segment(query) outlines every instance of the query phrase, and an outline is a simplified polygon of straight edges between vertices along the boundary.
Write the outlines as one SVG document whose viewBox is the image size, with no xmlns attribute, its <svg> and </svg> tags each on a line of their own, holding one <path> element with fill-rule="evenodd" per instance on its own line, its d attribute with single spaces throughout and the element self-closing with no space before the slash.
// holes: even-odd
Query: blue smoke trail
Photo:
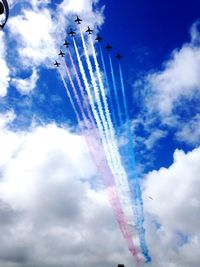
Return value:
<svg viewBox="0 0 200 267">
<path fill-rule="evenodd" d="M 105 62 L 103 54 L 101 47 L 102 46 L 99 46 L 100 50 L 101 62 L 102 62 L 103 70 L 105 78 L 106 85 L 107 89 L 109 92 L 110 95 L 110 86 L 107 72 L 105 64 Z M 117 122 L 116 121 L 115 110 L 114 112 L 113 102 L 111 97 L 109 97 L 109 102 L 111 110 L 111 112 L 113 120 L 114 127 L 115 129 L 117 125 L 116 124 Z"/>
<path fill-rule="evenodd" d="M 129 172 L 129 180 L 131 191 L 133 195 L 134 199 L 133 199 L 135 207 L 136 207 L 135 214 L 136 212 L 136 222 L 137 228 L 139 235 L 140 241 L 140 245 L 142 252 L 145 257 L 147 262 L 151 262 L 151 258 L 149 254 L 148 249 L 145 238 L 145 230 L 143 226 L 144 221 L 143 204 L 142 195 L 138 177 L 136 170 L 136 168 L 134 146 L 131 133 L 131 125 L 128 110 L 125 92 L 124 82 L 120 62 L 119 64 L 119 68 L 121 87 L 122 90 L 123 104 L 125 110 L 125 114 L 127 126 L 128 142 L 127 146 L 126 144 L 128 150 L 126 156 L 126 164 L 128 168 Z M 132 170 L 131 172 L 130 174 L 130 170 Z"/>
<path fill-rule="evenodd" d="M 113 86 L 115 99 L 116 100 L 117 110 L 119 118 L 119 123 L 121 127 L 122 125 L 122 116 L 120 107 L 119 100 L 117 92 L 117 88 L 115 79 L 115 75 L 114 74 L 112 62 L 111 56 L 109 53 L 109 57 L 110 67 L 111 73 Z"/>
</svg>

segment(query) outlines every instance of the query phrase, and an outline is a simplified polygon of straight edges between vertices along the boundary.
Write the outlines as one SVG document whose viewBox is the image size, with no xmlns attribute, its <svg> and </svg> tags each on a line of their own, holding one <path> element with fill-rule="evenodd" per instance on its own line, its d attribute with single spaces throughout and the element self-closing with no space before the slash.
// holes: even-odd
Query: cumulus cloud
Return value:
<svg viewBox="0 0 200 267">
<path fill-rule="evenodd" d="M 60 4 L 56 4 L 54 10 L 51 8 L 49 0 L 43 1 L 33 0 L 29 1 L 25 0 L 23 1 L 11 1 L 11 6 L 14 10 L 16 7 L 19 11 L 17 15 L 12 15 L 9 19 L 7 26 L 9 32 L 6 36 L 8 43 L 12 43 L 12 50 L 8 58 L 6 60 L 5 44 L 3 31 L 0 34 L 0 63 L 1 67 L 0 80 L 0 96 L 5 97 L 9 86 L 10 76 L 11 71 L 14 83 L 19 91 L 27 93 L 33 89 L 34 82 L 29 86 L 26 80 L 19 79 L 15 76 L 20 66 L 20 69 L 27 70 L 33 69 L 33 81 L 36 81 L 36 72 L 39 73 L 38 69 L 42 66 L 53 68 L 52 62 L 58 57 L 58 52 L 65 38 L 67 26 L 72 22 L 71 18 L 74 13 L 81 13 L 84 17 L 85 22 L 84 22 L 83 27 L 87 25 L 97 28 L 102 25 L 104 19 L 103 12 L 103 8 L 98 8 L 96 4 L 99 2 L 95 0 L 69 1 L 63 0 Z M 8 64 L 13 56 L 11 64 Z"/>
<path fill-rule="evenodd" d="M 57 53 L 55 37 L 54 35 L 56 30 L 56 27 L 51 18 L 51 14 L 50 10 L 44 8 L 38 12 L 28 9 L 24 9 L 22 14 L 16 16 L 10 19 L 9 27 L 12 37 L 16 40 L 17 44 L 17 50 L 22 61 L 22 63 L 28 67 L 33 66 L 37 66 L 44 62 L 48 59 L 54 58 Z"/>
<path fill-rule="evenodd" d="M 115 221 L 112 210 L 108 202 L 106 194 L 101 188 L 93 187 L 91 182 L 97 175 L 96 171 L 88 154 L 87 147 L 82 137 L 65 129 L 50 124 L 43 127 L 37 127 L 26 133 L 21 132 L 15 133 L 4 127 L 0 130 L 0 146 L 2 157 L 0 157 L 0 213 L 1 217 L 0 230 L 2 241 L 0 245 L 0 266 L 11 266 L 15 267 L 22 266 L 30 267 L 35 265 L 44 267 L 65 266 L 115 266 L 122 261 L 127 267 L 131 267 L 134 263 Z M 176 150 L 174 154 L 174 162 L 169 168 L 165 168 L 149 173 L 144 180 L 143 187 L 147 239 L 153 261 L 149 266 L 158 267 L 164 267 L 168 266 L 179 267 L 187 266 L 198 267 L 200 242 L 199 222 L 200 206 L 199 197 L 200 147 L 186 154 L 180 150 Z M 7 123 L 12 119 L 12 115 L 7 114 Z M 151 196 L 153 200 L 147 197 Z"/>
<path fill-rule="evenodd" d="M 146 196 L 145 207 L 148 224 L 147 231 L 148 240 L 155 261 L 152 266 L 157 266 L 161 267 L 168 266 L 178 267 L 183 266 L 199 267 L 200 257 L 198 252 L 200 248 L 200 233 L 199 229 L 200 211 L 199 191 L 200 185 L 199 172 L 200 174 L 200 167 L 199 163 L 200 157 L 200 146 L 192 151 L 186 154 L 180 150 L 176 150 L 174 154 L 174 163 L 168 168 L 162 168 L 157 171 L 153 171 L 147 175 L 146 179 L 144 182 L 144 196 Z M 147 196 L 151 196 L 153 200 L 148 199 Z"/>
<path fill-rule="evenodd" d="M 127 266 L 132 266 L 132 258 L 128 251 L 127 247 L 115 222 L 112 210 L 108 202 L 104 191 L 92 189 L 90 182 L 97 174 L 89 156 L 86 145 L 83 138 L 55 125 L 48 125 L 44 127 L 37 127 L 31 131 L 24 133 L 20 132 L 16 133 L 4 128 L 0 133 L 0 144 L 1 154 L 5 156 L 0 159 L 0 213 L 1 217 L 0 228 L 1 237 L 0 252 L 0 266 L 44 266 L 49 267 L 70 265 L 75 266 L 114 266 L 123 259 Z"/>
<path fill-rule="evenodd" d="M 182 97 L 186 97 L 191 99 L 194 95 L 200 91 L 200 78 L 199 74 L 200 70 L 200 47 L 195 47 L 190 44 L 184 46 L 179 50 L 175 50 L 172 55 L 172 57 L 165 65 L 164 70 L 158 73 L 154 73 L 148 77 L 149 82 L 154 94 L 152 100 L 154 104 L 153 106 L 151 100 L 149 102 L 149 108 L 157 109 L 161 114 L 166 115 L 170 114 L 173 110 L 177 103 Z"/>
<path fill-rule="evenodd" d="M 142 110 L 137 119 L 132 122 L 136 132 L 142 123 L 145 131 L 145 135 L 137 137 L 137 139 L 145 149 L 151 149 L 160 140 L 168 134 L 169 130 L 173 132 L 176 141 L 187 142 L 185 143 L 192 145 L 199 146 L 199 111 L 198 102 L 200 98 L 200 43 L 199 20 L 191 26 L 190 32 L 191 42 L 183 44 L 181 48 L 176 49 L 172 52 L 170 57 L 167 61 L 163 63 L 162 68 L 158 71 L 152 71 L 141 80 L 136 82 L 134 86 L 138 88 L 142 86 Z"/>
<path fill-rule="evenodd" d="M 33 67 L 42 64 L 46 66 L 52 66 L 53 61 L 57 56 L 59 49 L 65 38 L 65 30 L 70 23 L 70 17 L 76 12 L 81 12 L 85 17 L 85 23 L 88 23 L 92 25 L 100 26 L 103 22 L 103 15 L 101 9 L 93 10 L 93 4 L 99 1 L 84 0 L 80 1 L 67 1 L 63 0 L 60 4 L 57 5 L 56 10 L 52 10 L 48 5 L 49 1 L 32 1 L 28 4 L 31 4 L 32 8 L 23 8 L 21 14 L 10 18 L 9 25 L 9 29 L 11 36 L 17 43 L 17 51 L 22 64 L 28 67 L 32 66 Z"/>
</svg>

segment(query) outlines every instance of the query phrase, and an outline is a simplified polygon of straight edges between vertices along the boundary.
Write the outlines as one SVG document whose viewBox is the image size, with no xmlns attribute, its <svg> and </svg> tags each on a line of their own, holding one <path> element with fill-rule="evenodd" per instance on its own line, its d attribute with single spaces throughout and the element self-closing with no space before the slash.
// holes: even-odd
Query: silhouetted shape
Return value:
<svg viewBox="0 0 200 267">
<path fill-rule="evenodd" d="M 68 34 L 72 36 L 70 37 L 74 37 L 76 33 L 71 29 L 70 28 L 70 32 Z"/>
<path fill-rule="evenodd" d="M 104 39 L 98 35 L 97 36 L 95 39 L 97 42 L 100 42 Z"/>
<path fill-rule="evenodd" d="M 112 46 L 108 44 L 107 45 L 105 48 L 108 52 L 112 49 Z"/>
<path fill-rule="evenodd" d="M 77 17 L 75 21 L 77 24 L 81 24 L 82 19 L 79 18 L 77 14 L 76 17 Z"/>
<path fill-rule="evenodd" d="M 118 264 L 118 267 L 126 267 L 122 264 Z"/>
<path fill-rule="evenodd" d="M 63 45 L 67 47 L 65 48 L 68 48 L 70 44 L 65 40 L 65 43 Z"/>
<path fill-rule="evenodd" d="M 7 21 L 9 14 L 9 8 L 7 0 L 1 0 L 0 3 L 0 15 L 4 14 L 5 12 L 5 20 L 3 24 L 1 26 L 0 24 L 0 29 L 1 31 L 4 27 Z"/>
<path fill-rule="evenodd" d="M 91 29 L 90 28 L 88 25 L 88 29 L 86 31 L 89 35 L 94 31 Z"/>
<path fill-rule="evenodd" d="M 65 55 L 65 53 L 63 53 L 60 49 L 60 53 L 58 55 L 62 57 L 66 56 Z"/>
<path fill-rule="evenodd" d="M 122 56 L 118 53 L 117 54 L 115 57 L 116 59 L 121 60 Z"/>
<path fill-rule="evenodd" d="M 55 61 L 54 65 L 57 67 L 61 66 L 60 65 L 60 63 L 56 61 Z"/>
<path fill-rule="evenodd" d="M 4 6 L 2 2 L 0 2 L 0 15 L 4 13 Z"/>
</svg>

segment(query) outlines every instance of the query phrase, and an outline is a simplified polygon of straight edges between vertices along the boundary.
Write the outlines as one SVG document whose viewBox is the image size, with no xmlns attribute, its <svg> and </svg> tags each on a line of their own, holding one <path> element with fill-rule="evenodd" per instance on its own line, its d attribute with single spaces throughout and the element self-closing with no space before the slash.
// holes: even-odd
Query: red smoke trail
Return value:
<svg viewBox="0 0 200 267">
<path fill-rule="evenodd" d="M 126 240 L 130 251 L 137 261 L 138 263 L 140 260 L 138 253 L 137 248 L 134 246 L 131 233 L 130 233 L 128 224 L 124 213 L 121 206 L 121 203 L 118 196 L 116 188 L 115 181 L 110 169 L 106 160 L 105 152 L 103 150 L 100 139 L 100 135 L 94 135 L 96 134 L 93 135 L 94 139 L 94 141 L 90 143 L 93 145 L 97 142 L 98 145 L 95 151 L 95 156 L 101 157 L 100 158 L 96 160 L 101 163 L 97 165 L 96 166 L 98 170 L 98 171 L 101 175 L 105 188 L 107 189 L 108 195 L 109 200 L 113 208 L 116 219 L 118 223 L 123 236 L 125 240 Z M 87 80 L 83 66 L 76 44 L 75 39 L 73 39 L 74 43 L 74 46 L 79 64 L 79 66 L 84 82 L 85 87 L 88 94 L 89 99 L 92 106 L 92 110 L 94 114 L 97 123 L 101 130 L 101 123 L 98 115 L 95 108 L 93 100 Z M 97 150 L 98 152 L 97 154 L 96 152 Z"/>
<path fill-rule="evenodd" d="M 90 108 L 88 104 L 88 100 L 84 92 L 84 89 L 81 83 L 81 81 L 77 70 L 71 53 L 69 49 L 68 48 L 68 52 L 71 63 L 75 74 L 76 78 L 81 94 L 82 97 L 85 105 L 86 106 L 86 110 L 89 118 L 92 125 L 93 131 L 94 129 L 96 133 L 97 131 L 94 120 L 91 113 Z"/>
<path fill-rule="evenodd" d="M 80 117 L 76 108 L 73 100 L 69 90 L 66 83 L 61 71 L 59 70 L 60 75 L 63 83 L 66 90 L 66 92 L 72 106 L 74 112 L 76 116 L 78 123 L 81 122 Z"/>
<path fill-rule="evenodd" d="M 133 244 L 131 235 L 129 231 L 125 216 L 121 207 L 121 205 L 116 189 L 114 179 L 110 170 L 105 160 L 104 152 L 102 148 L 99 144 L 98 139 L 95 138 L 97 142 L 91 142 L 90 142 L 88 137 L 81 125 L 81 121 L 79 115 L 72 98 L 61 71 L 59 71 L 65 88 L 71 104 L 74 111 L 76 115 L 78 123 L 81 129 L 82 134 L 86 141 L 92 160 L 96 167 L 104 182 L 104 185 L 106 188 L 109 200 L 113 209 L 115 216 L 125 240 L 127 240 L 128 246 L 130 251 L 136 259 L 138 262 L 141 259 L 137 256 L 138 252 L 136 248 L 135 248 Z M 92 143 L 94 146 L 94 143 L 98 146 L 93 149 L 99 152 L 95 155 L 92 149 Z M 96 158 L 97 154 L 99 158 L 98 163 Z"/>
<path fill-rule="evenodd" d="M 64 59 L 64 63 L 67 74 L 72 88 L 74 95 L 80 110 L 83 117 L 84 122 L 86 125 L 87 127 L 87 123 L 88 123 L 86 118 L 85 113 L 82 106 L 79 96 L 74 83 L 71 76 L 69 69 L 66 64 L 65 60 Z"/>
</svg>

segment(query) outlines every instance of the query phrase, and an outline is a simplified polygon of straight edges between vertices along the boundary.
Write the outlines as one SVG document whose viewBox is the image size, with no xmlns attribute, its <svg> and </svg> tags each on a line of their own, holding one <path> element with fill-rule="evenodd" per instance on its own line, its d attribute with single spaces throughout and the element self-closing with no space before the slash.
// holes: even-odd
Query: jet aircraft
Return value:
<svg viewBox="0 0 200 267">
<path fill-rule="evenodd" d="M 104 39 L 98 35 L 97 36 L 95 39 L 97 42 L 100 42 Z"/>
<path fill-rule="evenodd" d="M 112 46 L 108 44 L 107 45 L 105 48 L 108 52 L 112 49 Z"/>
<path fill-rule="evenodd" d="M 55 61 L 54 65 L 57 67 L 61 66 L 60 65 L 60 63 L 56 61 Z"/>
<path fill-rule="evenodd" d="M 117 54 L 115 57 L 116 59 L 121 60 L 122 56 L 118 53 Z"/>
<path fill-rule="evenodd" d="M 66 56 L 65 55 L 65 53 L 63 53 L 60 49 L 60 53 L 58 55 L 62 57 Z"/>
<path fill-rule="evenodd" d="M 77 14 L 76 17 L 77 17 L 75 21 L 77 24 L 81 24 L 82 19 L 79 18 Z"/>
<path fill-rule="evenodd" d="M 88 29 L 85 31 L 90 35 L 93 31 L 93 29 L 92 31 L 88 25 Z"/>
<path fill-rule="evenodd" d="M 65 40 L 65 42 L 66 43 L 62 44 L 68 48 L 70 44 Z"/>
<path fill-rule="evenodd" d="M 71 29 L 70 28 L 70 32 L 68 34 L 72 36 L 70 37 L 74 37 L 76 33 Z"/>
</svg>

